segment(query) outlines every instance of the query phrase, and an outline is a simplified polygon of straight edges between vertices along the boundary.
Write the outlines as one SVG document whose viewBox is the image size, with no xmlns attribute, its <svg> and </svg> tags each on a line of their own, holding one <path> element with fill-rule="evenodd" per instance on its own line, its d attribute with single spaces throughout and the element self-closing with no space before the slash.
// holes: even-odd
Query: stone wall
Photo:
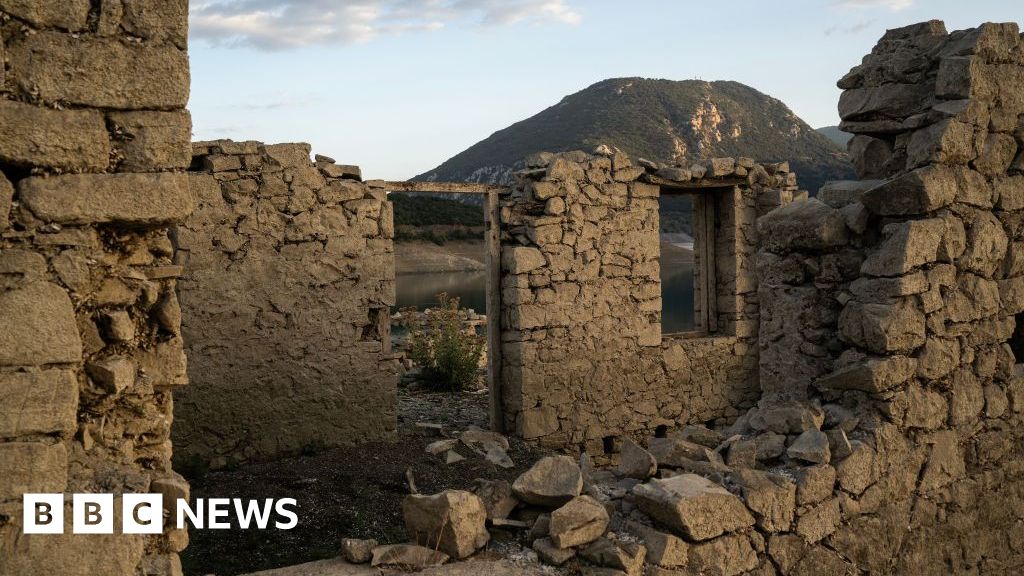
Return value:
<svg viewBox="0 0 1024 576">
<path fill-rule="evenodd" d="M 817 199 L 795 202 L 760 219 L 759 230 L 765 241 L 758 262 L 762 315 L 760 338 L 762 373 L 789 376 L 762 380 L 766 395 L 732 429 L 746 436 L 729 451 L 728 464 L 769 468 L 778 487 L 795 478 L 795 515 L 790 529 L 760 529 L 767 542 L 762 574 L 1015 574 L 1024 567 L 1024 383 L 1010 342 L 1024 306 L 1024 271 L 1019 254 L 1024 241 L 1024 47 L 1016 24 L 994 24 L 947 34 L 941 21 L 889 31 L 862 63 L 841 79 L 843 128 L 857 135 L 849 146 L 862 177 L 886 179 L 828 185 Z M 741 446 L 767 447 L 781 438 L 787 448 L 782 467 L 764 449 L 745 459 Z M 754 513 L 763 509 L 765 490 L 748 483 L 742 490 Z"/>
<path fill-rule="evenodd" d="M 190 88 L 186 46 L 187 2 L 129 0 L 38 0 L 30 2 L 0 1 L 0 95 L 0 372 L 0 574 L 125 575 L 181 574 L 176 553 L 186 545 L 186 534 L 174 531 L 152 536 L 23 535 L 21 502 L 23 493 L 162 492 L 172 497 L 188 492 L 185 483 L 171 471 L 171 391 L 187 382 L 174 281 L 182 269 L 173 264 L 168 227 L 184 219 L 193 208 L 185 170 L 189 164 L 190 117 L 185 110 Z M 66 531 L 70 533 L 70 500 L 67 496 Z"/>
<path fill-rule="evenodd" d="M 383 190 L 363 184 L 358 167 L 339 165 L 321 155 L 312 163 L 309 145 L 220 141 L 194 144 L 190 181 L 197 203 L 195 214 L 174 234 L 179 263 L 186 268 L 179 287 L 189 359 L 190 386 L 176 393 L 174 439 L 178 466 L 220 466 L 313 448 L 393 438 L 396 431 L 397 363 L 390 354 L 390 310 L 395 298 L 392 209 Z"/>
<path fill-rule="evenodd" d="M 749 159 L 720 158 L 685 167 L 662 167 L 610 152 L 593 156 L 580 152 L 533 157 L 514 192 L 502 201 L 502 392 L 506 429 L 550 447 L 582 449 L 594 454 L 615 447 L 619 438 L 688 423 L 735 417 L 758 398 L 758 307 L 754 257 L 758 240 L 754 224 L 758 216 L 791 199 L 797 183 L 786 164 L 760 165 Z M 658 198 L 664 189 L 697 193 L 696 205 L 712 203 L 717 215 L 709 237 L 698 237 L 698 243 L 715 242 L 716 329 L 698 337 L 662 337 Z"/>
</svg>

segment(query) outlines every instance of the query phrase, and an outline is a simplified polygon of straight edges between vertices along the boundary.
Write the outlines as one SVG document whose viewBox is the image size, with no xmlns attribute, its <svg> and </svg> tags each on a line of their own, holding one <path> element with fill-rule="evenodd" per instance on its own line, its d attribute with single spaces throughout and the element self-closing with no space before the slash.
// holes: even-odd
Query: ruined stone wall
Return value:
<svg viewBox="0 0 1024 576">
<path fill-rule="evenodd" d="M 1017 574 L 1024 568 L 1024 381 L 1009 343 L 1024 307 L 1024 173 L 1024 47 L 1016 24 L 991 25 L 947 34 L 940 21 L 889 31 L 862 63 L 840 81 L 842 128 L 857 135 L 849 146 L 861 177 L 885 179 L 828 185 L 816 199 L 793 203 L 762 218 L 758 228 L 765 241 L 758 263 L 762 316 L 760 338 L 764 398 L 733 428 L 755 447 L 783 439 L 787 461 L 771 478 L 782 487 L 787 476 L 796 480 L 796 512 L 791 529 L 761 531 L 767 539 L 767 574 Z M 742 489 L 755 513 L 765 492 L 750 485 Z M 746 464 L 769 467 L 773 457 L 760 451 Z"/>
<path fill-rule="evenodd" d="M 175 283 L 181 268 L 173 264 L 168 227 L 184 219 L 193 207 L 184 170 L 189 166 L 190 117 L 185 110 L 189 92 L 187 2 L 130 0 L 37 0 L 30 2 L 0 1 L 0 92 L 0 374 L 0 574 L 125 575 L 181 574 L 176 553 L 186 545 L 186 534 L 174 531 L 152 536 L 70 535 L 70 495 L 67 499 L 65 535 L 22 535 L 22 493 L 162 492 L 172 497 L 187 493 L 187 485 L 171 471 L 171 391 L 187 383 Z"/>
<path fill-rule="evenodd" d="M 691 166 L 660 169 L 651 163 L 636 164 L 623 154 L 592 155 L 578 152 L 534 157 L 514 192 L 502 202 L 502 393 L 506 428 L 546 446 L 580 448 L 594 454 L 617 444 L 616 438 L 683 424 L 736 416 L 759 397 L 757 351 L 758 310 L 754 264 L 757 236 L 754 224 L 757 216 L 791 199 L 797 183 L 785 164 L 763 166 L 748 159 L 715 159 Z M 658 198 L 662 190 L 654 181 L 700 193 L 697 201 L 715 203 L 717 216 L 710 238 L 697 239 L 716 243 L 717 331 L 698 337 L 662 337 Z"/>
<path fill-rule="evenodd" d="M 177 393 L 174 434 L 177 461 L 182 466 L 223 465 L 321 447 L 393 438 L 396 430 L 397 364 L 390 356 L 390 310 L 395 298 L 392 209 L 383 190 L 362 183 L 359 169 L 319 156 L 313 164 L 308 144 L 265 145 L 255 142 L 220 141 L 195 144 L 189 180 L 198 205 L 192 217 L 176 230 L 175 241 L 185 273 L 179 287 L 188 350 L 191 385 Z"/>
</svg>

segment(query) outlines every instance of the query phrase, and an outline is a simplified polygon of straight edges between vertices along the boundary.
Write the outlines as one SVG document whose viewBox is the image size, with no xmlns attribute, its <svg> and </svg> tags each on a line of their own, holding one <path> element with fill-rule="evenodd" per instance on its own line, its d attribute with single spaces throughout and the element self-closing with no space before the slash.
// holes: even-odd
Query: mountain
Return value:
<svg viewBox="0 0 1024 576">
<path fill-rule="evenodd" d="M 592 150 L 602 143 L 617 147 L 633 156 L 665 163 L 689 161 L 704 157 L 745 156 L 764 162 L 788 160 L 797 174 L 801 187 L 814 193 L 827 180 L 853 178 L 852 167 L 844 151 L 809 126 L 780 101 L 738 82 L 673 81 L 636 78 L 620 78 L 598 82 L 534 116 L 495 133 L 414 180 L 510 183 L 514 172 L 523 168 L 523 158 L 540 151 Z"/>
<path fill-rule="evenodd" d="M 816 129 L 817 131 L 843 149 L 846 149 L 848 141 L 852 138 L 852 134 L 841 131 L 838 126 L 827 126 Z"/>
</svg>

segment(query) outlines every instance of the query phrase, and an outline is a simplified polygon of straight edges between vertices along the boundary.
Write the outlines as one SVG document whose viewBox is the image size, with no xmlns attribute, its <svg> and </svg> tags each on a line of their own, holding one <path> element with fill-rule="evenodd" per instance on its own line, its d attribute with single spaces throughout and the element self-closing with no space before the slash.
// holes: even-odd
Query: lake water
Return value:
<svg viewBox="0 0 1024 576">
<path fill-rule="evenodd" d="M 443 292 L 459 298 L 461 307 L 474 309 L 478 313 L 486 314 L 485 296 L 486 272 L 451 272 L 449 273 L 399 274 L 396 280 L 397 304 L 399 308 L 413 306 L 422 309 L 437 306 L 437 294 Z M 667 249 L 663 245 L 661 265 L 663 308 L 662 333 L 673 333 L 694 329 L 694 306 L 693 265 L 692 256 L 688 251 Z"/>
</svg>

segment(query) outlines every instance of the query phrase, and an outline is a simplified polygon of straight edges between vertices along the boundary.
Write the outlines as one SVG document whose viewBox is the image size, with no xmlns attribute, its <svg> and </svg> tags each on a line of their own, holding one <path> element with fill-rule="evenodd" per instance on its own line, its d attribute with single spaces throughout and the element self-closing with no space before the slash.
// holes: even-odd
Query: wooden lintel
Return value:
<svg viewBox="0 0 1024 576">
<path fill-rule="evenodd" d="M 500 193 L 509 191 L 510 187 L 490 184 L 476 183 L 434 182 L 384 182 L 383 187 L 386 191 L 409 193 L 453 193 L 486 195 L 492 192 Z"/>
<path fill-rule="evenodd" d="M 747 184 L 747 179 L 741 177 L 713 178 L 703 178 L 695 181 L 685 182 L 671 180 L 652 174 L 646 174 L 641 178 L 645 182 L 656 185 L 664 189 L 683 190 L 694 190 L 711 189 L 730 188 L 737 185 Z"/>
</svg>

